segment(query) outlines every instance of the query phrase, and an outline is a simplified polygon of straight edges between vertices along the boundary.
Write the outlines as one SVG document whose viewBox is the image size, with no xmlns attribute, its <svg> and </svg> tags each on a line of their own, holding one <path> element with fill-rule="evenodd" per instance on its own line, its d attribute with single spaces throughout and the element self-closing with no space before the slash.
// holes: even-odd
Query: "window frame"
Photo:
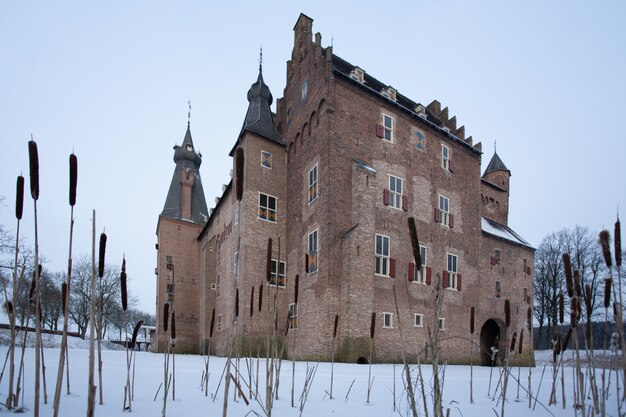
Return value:
<svg viewBox="0 0 626 417">
<path fill-rule="evenodd" d="M 319 166 L 318 168 L 319 163 L 316 163 L 308 172 L 308 205 L 315 201 L 318 197 L 319 193 L 318 189 L 319 189 L 318 185 L 319 179 Z M 314 179 L 312 178 L 312 174 L 314 174 Z"/>
<path fill-rule="evenodd" d="M 447 171 L 449 171 L 450 166 L 449 161 L 450 163 L 450 148 L 443 144 L 442 143 L 441 158 L 441 166 Z"/>
<path fill-rule="evenodd" d="M 444 195 L 438 194 L 438 208 L 441 213 L 441 219 L 440 224 L 444 225 L 449 227 L 450 223 L 449 221 L 450 213 L 450 199 Z"/>
<path fill-rule="evenodd" d="M 221 332 L 223 330 L 222 327 L 222 314 L 218 314 L 217 317 L 217 332 Z"/>
<path fill-rule="evenodd" d="M 237 278 L 238 278 L 239 256 L 238 250 L 233 253 L 233 265 L 232 263 L 233 271 L 233 275 Z"/>
<path fill-rule="evenodd" d="M 451 253 L 447 253 L 446 271 L 448 272 L 448 284 L 446 288 L 451 289 L 458 290 L 458 255 L 453 254 Z"/>
<path fill-rule="evenodd" d="M 388 142 L 393 143 L 394 141 L 394 127 L 395 121 L 393 117 L 383 112 L 381 116 L 382 120 L 383 136 L 384 137 L 380 138 Z M 390 122 L 390 126 L 386 125 L 387 118 Z"/>
<path fill-rule="evenodd" d="M 382 312 L 383 320 L 383 328 L 393 329 L 393 313 L 389 312 Z M 387 321 L 389 322 L 387 325 Z"/>
<path fill-rule="evenodd" d="M 414 268 L 414 273 L 413 282 L 420 284 L 426 284 L 426 269 L 428 265 L 428 247 L 421 245 L 419 245 L 422 264 L 421 268 L 418 271 L 418 268 Z M 423 254 L 422 252 L 423 249 Z"/>
<path fill-rule="evenodd" d="M 385 235 L 380 234 L 376 233 L 375 236 L 375 276 L 390 277 L 391 256 L 390 253 L 390 237 Z M 381 238 L 381 254 L 378 253 L 378 239 Z M 385 255 L 385 240 L 387 244 L 387 252 Z"/>
<path fill-rule="evenodd" d="M 259 192 L 258 207 L 258 219 L 266 221 L 273 223 L 277 223 L 277 214 L 278 198 L 269 194 Z M 263 209 L 267 210 L 268 214 L 267 218 L 261 217 L 261 210 Z M 262 206 L 261 200 L 262 196 L 266 196 L 266 206 Z M 274 199 L 274 209 L 270 208 L 270 199 Z M 272 214 L 272 209 L 273 213 L 274 220 L 271 219 L 269 214 Z"/>
<path fill-rule="evenodd" d="M 317 272 L 319 269 L 319 238 L 318 227 L 307 234 L 307 250 L 306 254 L 308 254 L 309 258 L 309 265 L 305 265 L 307 274 L 311 274 Z M 314 269 L 310 270 L 311 261 L 310 260 L 312 252 L 315 254 L 315 260 Z M 313 240 L 315 248 L 314 252 L 311 251 L 311 247 L 312 241 L 311 239 L 314 235 L 314 240 Z"/>
<path fill-rule="evenodd" d="M 272 157 L 272 153 L 268 151 L 262 150 L 261 151 L 261 160 L 260 165 L 264 168 L 268 169 L 272 169 L 273 163 Z M 264 164 L 265 159 L 269 161 L 269 166 Z M 270 156 L 269 157 L 264 159 L 265 154 L 266 155 Z"/>
<path fill-rule="evenodd" d="M 389 207 L 391 207 L 399 210 L 403 210 L 403 205 L 404 187 L 404 179 L 400 177 L 394 175 L 388 174 L 389 180 L 388 179 L 389 193 Z M 400 188 L 400 192 L 396 191 L 392 189 L 392 182 L 396 190 L 399 182 Z"/>
<path fill-rule="evenodd" d="M 441 331 L 445 331 L 445 318 L 438 318 L 438 330 Z"/>
<path fill-rule="evenodd" d="M 495 298 L 500 299 L 501 297 L 501 282 L 500 280 L 496 280 L 495 283 Z M 525 288 L 524 290 L 526 290 Z"/>
<path fill-rule="evenodd" d="M 423 328 L 424 326 L 424 314 L 422 313 L 414 313 L 414 327 L 419 328 Z M 418 316 L 419 318 L 419 325 L 418 322 Z"/>
<path fill-rule="evenodd" d="M 277 259 L 271 259 L 271 267 L 270 265 L 271 272 L 271 276 L 268 285 L 273 287 L 284 288 L 286 287 L 286 262 L 281 260 L 279 264 Z M 278 286 L 276 283 L 272 283 L 273 279 L 275 281 L 273 276 L 276 272 L 277 268 L 278 268 L 282 268 L 282 274 L 280 273 L 280 269 L 278 271 Z M 281 279 L 281 275 L 283 284 L 280 286 Z"/>
<path fill-rule="evenodd" d="M 220 298 L 221 294 L 221 275 L 219 272 L 216 276 L 216 282 L 215 280 L 216 288 L 216 298 Z"/>
<path fill-rule="evenodd" d="M 291 330 L 296 330 L 298 327 L 298 307 L 296 303 L 290 303 L 288 306 L 289 320 L 288 325 L 288 329 Z"/>
</svg>

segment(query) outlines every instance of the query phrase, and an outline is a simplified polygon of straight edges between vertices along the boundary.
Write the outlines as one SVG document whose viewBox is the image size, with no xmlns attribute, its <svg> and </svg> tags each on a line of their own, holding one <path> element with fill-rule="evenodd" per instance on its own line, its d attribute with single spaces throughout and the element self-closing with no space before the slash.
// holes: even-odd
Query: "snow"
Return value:
<svg viewBox="0 0 626 417">
<path fill-rule="evenodd" d="M 489 220 L 481 216 L 481 228 L 483 232 L 490 234 L 521 245 L 530 247 L 529 243 L 507 226 L 498 224 L 499 227 L 497 227 Z"/>
<path fill-rule="evenodd" d="M 369 404 L 367 402 L 368 366 L 338 363 L 334 365 L 334 399 L 330 400 L 327 395 L 330 385 L 331 363 L 319 363 L 302 416 L 410 416 L 401 378 L 402 365 L 372 364 L 373 387 Z M 205 358 L 195 355 L 176 355 L 175 400 L 168 399 L 166 415 L 172 417 L 217 416 L 222 414 L 224 383 L 218 383 L 227 360 L 216 357 L 210 357 L 209 394 L 206 398 L 200 387 Z M 443 407 L 450 410 L 450 417 L 485 417 L 500 413 L 499 397 L 491 398 L 499 378 L 499 368 L 473 367 L 474 405 L 469 402 L 470 366 L 445 366 L 445 374 Z M 162 388 L 155 401 L 155 395 L 163 379 L 164 355 L 146 352 L 136 352 L 135 387 L 132 415 L 139 417 L 160 416 L 162 409 Z M 66 395 L 64 380 L 59 414 L 64 417 L 85 416 L 87 401 L 88 357 L 87 341 L 74 341 L 69 352 L 71 395 Z M 103 405 L 96 405 L 95 414 L 102 416 L 129 416 L 127 412 L 122 411 L 124 386 L 126 378 L 126 351 L 103 350 Z M 537 404 L 533 413 L 537 416 L 573 416 L 572 399 L 572 368 L 565 367 L 567 406 L 563 409 L 559 392 L 558 405 L 548 407 L 551 377 L 550 352 L 537 352 L 538 366 L 531 369 L 533 393 L 541 385 Z M 512 368 L 511 375 L 516 379 L 519 374 L 522 385 L 519 389 L 515 379 L 509 380 L 505 413 L 506 417 L 520 417 L 529 414 L 528 400 L 525 390 L 528 383 L 528 368 Z M 301 415 L 299 409 L 291 407 L 291 387 L 292 361 L 283 361 L 280 379 L 279 397 L 271 414 L 276 417 Z M 44 349 L 46 372 L 48 404 L 40 401 L 40 416 L 51 416 L 59 351 L 58 347 Z M 25 416 L 33 415 L 34 391 L 34 349 L 27 347 L 25 359 Z M 241 398 L 233 399 L 234 384 L 230 384 L 228 416 L 265 415 L 259 402 L 252 398 L 248 407 Z M 295 400 L 298 405 L 308 367 L 313 367 L 315 363 L 295 362 Z M 429 407 L 431 407 L 431 365 L 422 365 Z M 607 416 L 617 416 L 616 392 L 612 388 L 607 403 Z M 0 398 L 3 402 L 7 398 L 8 374 L 6 370 L 0 384 Z M 249 380 L 246 360 L 242 358 L 239 362 L 242 379 Z M 259 389 L 263 389 L 265 360 L 261 359 Z M 397 410 L 393 408 L 394 379 L 395 383 Z M 0 358 L 6 355 L 7 345 L 0 348 Z M 242 382 L 244 394 L 249 398 L 249 389 Z M 417 399 L 420 409 L 424 406 L 418 391 Z M 54 345 L 54 336 L 47 342 Z M 413 367 L 414 378 L 418 368 Z M 545 364 L 545 374 L 540 381 Z M 264 401 L 264 393 L 258 396 Z"/>
</svg>

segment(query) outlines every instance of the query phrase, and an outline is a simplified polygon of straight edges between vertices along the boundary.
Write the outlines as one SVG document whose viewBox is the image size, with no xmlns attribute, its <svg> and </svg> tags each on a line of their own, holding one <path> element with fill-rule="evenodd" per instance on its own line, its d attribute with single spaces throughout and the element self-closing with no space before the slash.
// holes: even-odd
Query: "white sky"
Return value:
<svg viewBox="0 0 626 417">
<path fill-rule="evenodd" d="M 437 98 L 476 141 L 483 141 L 483 170 L 491 157 L 495 140 L 500 157 L 512 172 L 509 226 L 536 247 L 547 233 L 578 224 L 597 230 L 614 223 L 617 206 L 626 207 L 623 164 L 626 152 L 622 127 L 626 105 L 626 3 L 615 1 L 589 2 L 535 1 L 512 4 L 482 1 L 354 3 L 318 1 L 307 7 L 299 2 L 167 2 L 0 2 L 0 195 L 6 198 L 0 209 L 0 223 L 14 230 L 15 177 L 23 172 L 28 186 L 27 142 L 32 132 L 40 150 L 41 192 L 38 204 L 40 247 L 53 271 L 66 269 L 69 230 L 68 157 L 73 148 L 79 159 L 74 256 L 90 253 L 91 209 L 97 209 L 98 233 L 105 227 L 108 237 L 107 262 L 119 264 L 126 253 L 132 293 L 140 298 L 140 308 L 154 313 L 155 298 L 156 220 L 162 209 L 174 167 L 172 145 L 182 143 L 187 121 L 187 99 L 192 101 L 191 125 L 194 144 L 204 155 L 201 173 L 208 205 L 212 208 L 232 165 L 228 153 L 239 132 L 247 107 L 246 92 L 257 76 L 259 47 L 263 45 L 264 77 L 275 98 L 281 97 L 293 40 L 293 27 L 301 11 L 314 19 L 314 32 L 322 32 L 324 46 L 333 42 L 335 53 L 423 105 Z M 22 233 L 30 243 L 34 235 L 31 198 L 26 199 Z"/>
</svg>

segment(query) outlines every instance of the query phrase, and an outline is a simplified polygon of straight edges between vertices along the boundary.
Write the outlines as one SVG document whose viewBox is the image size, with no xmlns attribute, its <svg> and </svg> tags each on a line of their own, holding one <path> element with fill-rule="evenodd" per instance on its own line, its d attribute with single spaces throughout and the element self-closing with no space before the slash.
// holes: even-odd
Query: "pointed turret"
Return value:
<svg viewBox="0 0 626 417">
<path fill-rule="evenodd" d="M 194 147 L 189 124 L 188 122 L 187 130 L 183 142 L 181 146 L 174 146 L 174 155 L 173 159 L 176 165 L 164 207 L 161 216 L 182 220 L 187 220 L 199 224 L 204 224 L 208 217 L 208 212 L 200 176 L 199 170 L 202 160 L 201 155 L 197 153 Z"/>
<path fill-rule="evenodd" d="M 499 171 L 506 171 L 509 175 L 510 176 L 511 174 L 509 169 L 507 168 L 498 155 L 495 151 L 494 154 L 483 175 L 483 177 L 488 174 L 492 172 Z"/>
<path fill-rule="evenodd" d="M 269 88 L 264 82 L 262 74 L 262 67 L 260 64 L 259 69 L 259 74 L 257 80 L 250 88 L 247 94 L 249 105 L 243 125 L 237 141 L 230 154 L 232 156 L 236 147 L 237 147 L 246 131 L 253 133 L 263 138 L 284 146 L 285 143 L 274 124 L 272 112 L 270 108 L 273 98 Z"/>
</svg>

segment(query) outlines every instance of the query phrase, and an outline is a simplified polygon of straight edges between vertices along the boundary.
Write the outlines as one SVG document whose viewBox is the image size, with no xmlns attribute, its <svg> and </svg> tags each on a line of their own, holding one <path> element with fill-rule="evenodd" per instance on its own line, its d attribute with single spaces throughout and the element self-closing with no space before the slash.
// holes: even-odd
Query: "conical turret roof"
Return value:
<svg viewBox="0 0 626 417">
<path fill-rule="evenodd" d="M 508 172 L 510 176 L 510 171 L 505 165 L 500 158 L 496 152 L 494 152 L 494 154 L 485 171 L 483 175 L 484 176 L 492 172 L 498 171 L 500 170 Z"/>
</svg>

